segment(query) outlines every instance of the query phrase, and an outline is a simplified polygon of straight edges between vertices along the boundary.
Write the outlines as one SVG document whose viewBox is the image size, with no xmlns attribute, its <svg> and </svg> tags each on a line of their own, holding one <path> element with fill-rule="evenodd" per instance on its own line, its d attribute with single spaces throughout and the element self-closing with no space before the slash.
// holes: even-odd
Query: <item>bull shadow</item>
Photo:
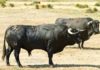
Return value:
<svg viewBox="0 0 100 70">
<path fill-rule="evenodd" d="M 52 68 L 65 67 L 72 67 L 70 68 L 77 67 L 91 67 L 100 69 L 100 65 L 96 65 L 86 64 L 57 64 L 52 67 Z M 46 68 L 51 67 L 51 66 L 47 64 L 42 64 L 44 65 L 29 65 L 26 67 L 33 68 Z"/>
<path fill-rule="evenodd" d="M 99 48 L 87 47 L 82 48 L 76 47 L 66 47 L 66 50 L 68 48 L 72 49 L 76 49 L 85 50 L 100 50 L 100 48 Z"/>
<path fill-rule="evenodd" d="M 95 48 L 89 47 L 85 47 L 82 49 L 89 50 L 100 50 L 100 48 Z"/>
</svg>

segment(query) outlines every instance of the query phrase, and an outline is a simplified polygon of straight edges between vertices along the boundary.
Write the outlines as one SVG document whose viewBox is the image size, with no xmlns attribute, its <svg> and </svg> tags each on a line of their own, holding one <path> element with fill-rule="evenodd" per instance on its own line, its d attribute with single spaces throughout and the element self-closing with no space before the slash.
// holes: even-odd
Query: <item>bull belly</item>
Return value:
<svg viewBox="0 0 100 70">
<path fill-rule="evenodd" d="M 46 49 L 45 45 L 41 44 L 25 44 L 21 47 L 24 49 L 29 50 L 37 49 L 46 50 Z"/>
</svg>

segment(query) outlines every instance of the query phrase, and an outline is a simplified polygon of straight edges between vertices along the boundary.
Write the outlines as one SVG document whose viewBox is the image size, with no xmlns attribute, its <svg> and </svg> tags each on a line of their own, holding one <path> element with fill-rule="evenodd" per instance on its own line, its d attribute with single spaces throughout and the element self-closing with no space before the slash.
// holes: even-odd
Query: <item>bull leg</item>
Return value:
<svg viewBox="0 0 100 70">
<path fill-rule="evenodd" d="M 84 41 L 82 41 L 81 46 L 81 48 L 84 48 L 83 43 L 84 45 Z"/>
<path fill-rule="evenodd" d="M 79 48 L 81 49 L 80 43 L 77 43 Z"/>
<path fill-rule="evenodd" d="M 49 61 L 49 65 L 53 66 L 54 65 L 52 60 L 53 54 L 52 50 L 53 48 L 52 49 L 53 44 L 52 46 L 52 40 L 49 40 L 47 48 Z"/>
<path fill-rule="evenodd" d="M 22 48 L 17 48 L 19 47 L 15 48 L 14 54 L 15 56 L 16 61 L 19 67 L 23 67 L 22 66 L 20 62 L 19 57 L 20 49 Z"/>
<path fill-rule="evenodd" d="M 54 65 L 52 60 L 53 54 L 49 53 L 48 52 L 49 61 L 49 65 L 53 65 L 52 66 Z"/>
<path fill-rule="evenodd" d="M 6 51 L 6 60 L 7 66 L 10 66 L 9 59 L 10 55 L 13 50 L 13 48 L 9 47 L 8 48 Z"/>
</svg>

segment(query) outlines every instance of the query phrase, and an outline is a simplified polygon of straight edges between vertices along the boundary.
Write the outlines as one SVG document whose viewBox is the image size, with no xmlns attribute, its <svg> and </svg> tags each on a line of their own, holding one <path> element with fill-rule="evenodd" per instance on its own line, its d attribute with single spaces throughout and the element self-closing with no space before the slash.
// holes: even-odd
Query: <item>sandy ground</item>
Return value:
<svg viewBox="0 0 100 70">
<path fill-rule="evenodd" d="M 61 52 L 54 55 L 53 60 L 55 64 L 55 67 L 53 68 L 48 66 L 48 60 L 47 53 L 41 50 L 36 50 L 32 51 L 32 56 L 29 57 L 26 51 L 22 49 L 21 51 L 20 58 L 21 62 L 24 67 L 25 68 L 19 68 L 16 63 L 13 53 L 11 55 L 10 62 L 12 66 L 8 67 L 6 65 L 5 61 L 3 61 L 0 59 L 0 70 L 8 70 L 6 69 L 13 70 L 44 70 L 52 70 L 50 69 L 59 70 L 100 70 L 100 42 L 99 44 L 100 39 L 100 35 L 99 34 L 97 35 L 93 35 L 90 40 L 86 41 L 85 44 L 86 49 L 79 49 L 76 44 L 72 46 L 66 46 L 66 48 Z M 48 9 L 42 10 L 38 10 L 31 8 L 1 8 L 0 11 L 0 57 L 2 56 L 2 49 L 4 33 L 7 27 L 10 25 L 22 24 L 29 25 L 37 25 L 41 24 L 54 23 L 55 19 L 59 17 L 65 17 L 70 15 L 70 17 L 75 17 L 76 14 L 74 14 L 74 16 L 68 13 L 66 14 L 58 13 L 50 11 L 46 10 Z M 77 18 L 79 16 L 78 14 Z M 93 15 L 92 16 L 93 18 Z"/>
</svg>

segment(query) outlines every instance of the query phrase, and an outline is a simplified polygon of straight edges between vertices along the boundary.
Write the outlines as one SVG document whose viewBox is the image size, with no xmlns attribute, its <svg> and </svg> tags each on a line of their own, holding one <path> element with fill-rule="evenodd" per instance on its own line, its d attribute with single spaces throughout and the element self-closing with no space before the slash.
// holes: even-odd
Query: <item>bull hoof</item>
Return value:
<svg viewBox="0 0 100 70">
<path fill-rule="evenodd" d="M 82 49 L 85 49 L 83 46 Z"/>
<path fill-rule="evenodd" d="M 81 49 L 85 49 L 83 46 Z"/>
<path fill-rule="evenodd" d="M 84 47 L 79 47 L 80 49 L 84 49 Z"/>
<path fill-rule="evenodd" d="M 10 66 L 10 64 L 7 64 L 7 66 Z"/>
<path fill-rule="evenodd" d="M 21 68 L 24 66 L 20 65 L 18 66 Z"/>
<path fill-rule="evenodd" d="M 50 65 L 49 67 L 54 68 L 54 65 Z"/>
<path fill-rule="evenodd" d="M 80 49 L 82 49 L 81 47 Z"/>
<path fill-rule="evenodd" d="M 50 67 L 52 67 L 53 69 L 54 65 L 53 62 L 52 64 L 51 62 Z"/>
</svg>

